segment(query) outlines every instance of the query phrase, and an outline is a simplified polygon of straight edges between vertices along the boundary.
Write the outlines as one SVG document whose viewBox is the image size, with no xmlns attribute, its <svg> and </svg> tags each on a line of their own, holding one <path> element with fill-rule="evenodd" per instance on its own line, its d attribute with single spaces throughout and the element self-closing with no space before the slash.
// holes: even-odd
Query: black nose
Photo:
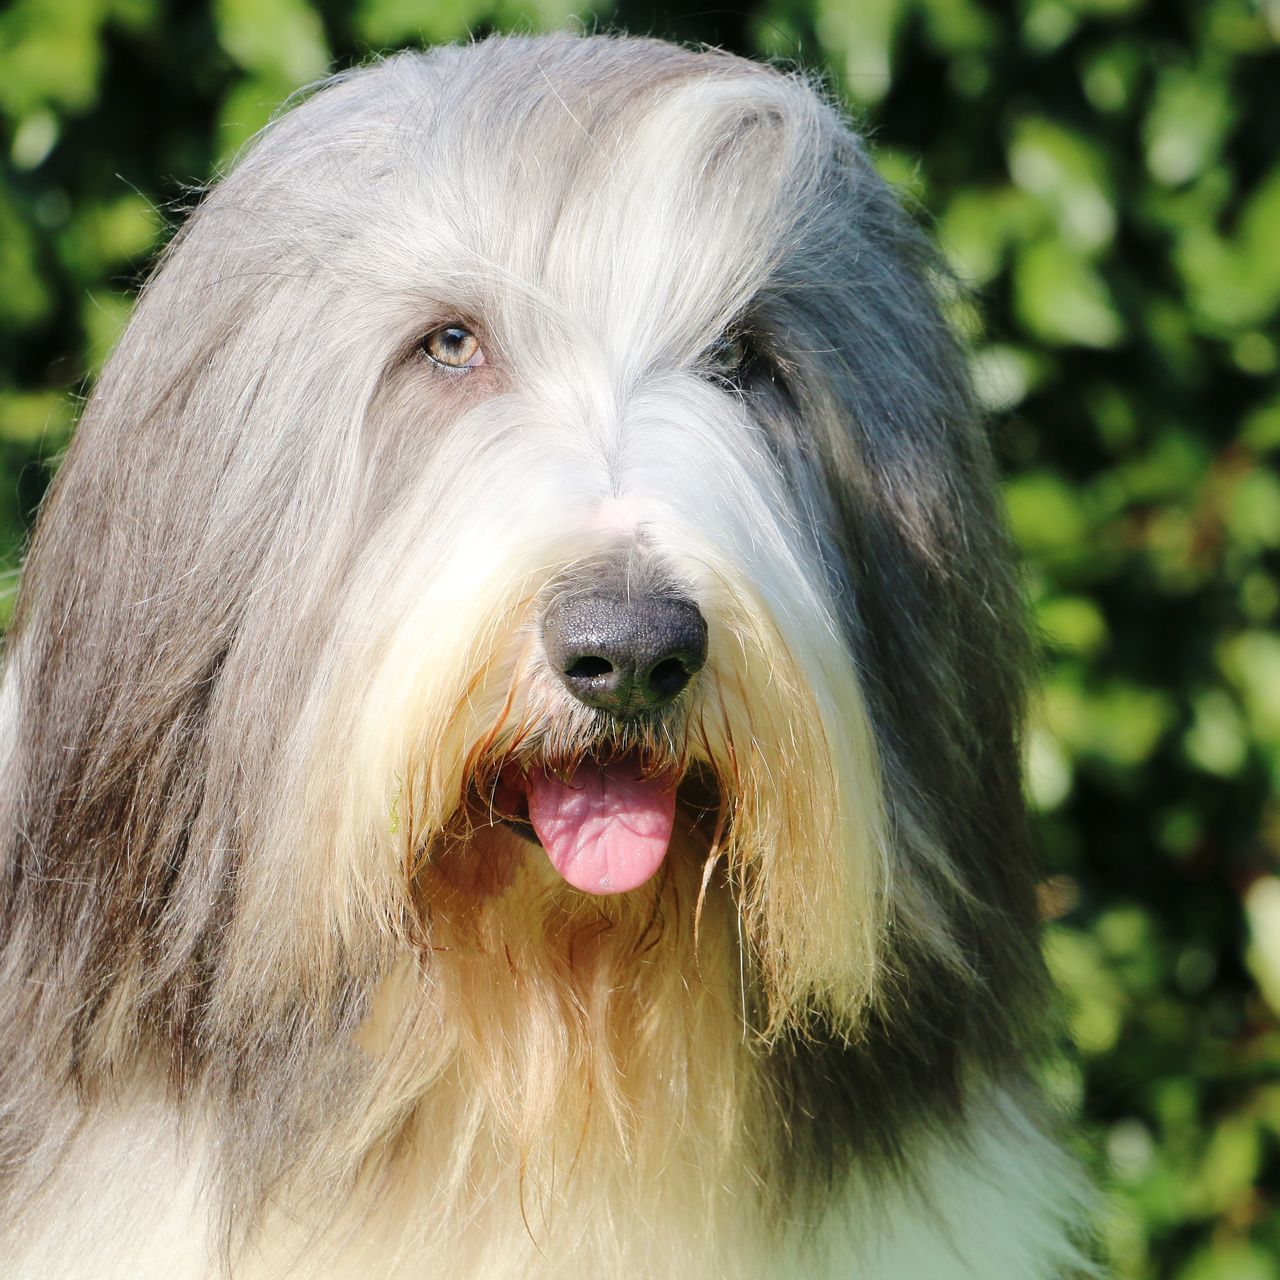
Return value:
<svg viewBox="0 0 1280 1280">
<path fill-rule="evenodd" d="M 706 661 L 707 630 L 704 618 L 692 600 L 669 596 L 633 595 L 620 590 L 598 587 L 579 591 L 567 590 L 553 600 L 543 619 L 543 644 L 549 662 L 573 696 L 583 703 L 623 718 L 660 708 L 673 701 Z"/>
</svg>

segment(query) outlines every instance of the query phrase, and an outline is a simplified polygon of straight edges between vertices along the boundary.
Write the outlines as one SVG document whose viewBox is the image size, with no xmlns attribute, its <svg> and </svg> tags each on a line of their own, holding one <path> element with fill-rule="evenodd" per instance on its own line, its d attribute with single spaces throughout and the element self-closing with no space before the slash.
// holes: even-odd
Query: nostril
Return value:
<svg viewBox="0 0 1280 1280">
<path fill-rule="evenodd" d="M 613 664 L 605 658 L 593 655 L 585 655 L 578 658 L 567 667 L 564 674 L 570 678 L 581 679 L 590 679 L 611 674 L 613 670 Z"/>
<path fill-rule="evenodd" d="M 666 697 L 673 696 L 681 691 L 689 681 L 690 675 L 684 662 L 678 658 L 667 658 L 656 664 L 648 674 L 648 684 L 651 691 L 655 694 Z"/>
</svg>

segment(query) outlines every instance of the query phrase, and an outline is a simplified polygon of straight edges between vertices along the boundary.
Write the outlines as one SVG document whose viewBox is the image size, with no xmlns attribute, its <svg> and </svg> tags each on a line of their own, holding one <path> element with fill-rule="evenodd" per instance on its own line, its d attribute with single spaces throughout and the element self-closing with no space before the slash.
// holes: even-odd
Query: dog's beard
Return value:
<svg viewBox="0 0 1280 1280">
<path fill-rule="evenodd" d="M 518 592 L 515 607 L 498 592 L 473 617 L 473 629 L 451 642 L 448 652 L 474 656 L 447 681 L 439 665 L 428 667 L 433 696 L 424 700 L 392 650 L 380 666 L 370 707 L 396 704 L 402 754 L 394 754 L 385 716 L 370 717 L 382 732 L 357 746 L 359 794 L 353 796 L 373 841 L 384 848 L 389 831 L 423 912 L 432 913 L 430 885 L 441 879 L 452 893 L 465 884 L 483 895 L 508 892 L 521 875 L 537 893 L 592 894 L 601 911 L 606 895 L 648 903 L 671 877 L 692 886 L 681 907 L 695 917 L 708 892 L 726 895 L 740 921 L 747 966 L 759 980 L 763 1025 L 777 1030 L 816 1003 L 839 1008 L 841 1018 L 858 1018 L 873 981 L 877 897 L 863 898 L 878 873 L 878 779 L 866 742 L 849 737 L 848 726 L 860 727 L 858 691 L 844 653 L 826 653 L 803 662 L 761 605 L 743 588 L 717 593 L 709 618 L 712 635 L 708 665 L 673 705 L 656 716 L 621 722 L 574 702 L 544 669 L 535 630 L 537 587 Z M 396 693 L 377 690 L 394 677 Z"/>
</svg>

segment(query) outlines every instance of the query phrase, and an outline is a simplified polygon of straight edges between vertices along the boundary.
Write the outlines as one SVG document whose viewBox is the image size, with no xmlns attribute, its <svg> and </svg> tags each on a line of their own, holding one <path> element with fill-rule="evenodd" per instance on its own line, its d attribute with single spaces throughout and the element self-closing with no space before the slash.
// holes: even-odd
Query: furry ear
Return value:
<svg viewBox="0 0 1280 1280">
<path fill-rule="evenodd" d="M 1033 893 L 1033 867 L 1020 784 L 1019 738 L 1030 662 L 1023 601 L 996 493 L 995 471 L 972 398 L 964 357 L 941 312 L 955 290 L 945 268 L 842 124 L 832 120 L 822 190 L 799 231 L 796 253 L 761 304 L 759 323 L 805 428 L 790 461 L 820 500 L 829 535 L 827 552 L 846 588 L 841 594 L 842 626 L 862 680 L 884 783 L 893 848 L 891 902 L 895 1018 L 914 1005 L 953 1030 L 954 1042 L 986 1056 L 1016 1057 L 1042 990 Z"/>
<path fill-rule="evenodd" d="M 361 486 L 359 422 L 383 374 L 378 324 L 367 316 L 358 337 L 341 318 L 346 294 L 334 280 L 307 288 L 304 240 L 272 232 L 272 195 L 238 171 L 205 199 L 163 257 L 97 386 L 42 511 L 8 642 L 16 737 L 11 817 L 2 834 L 8 875 L 4 909 L 16 937 L 25 937 L 32 973 L 58 972 L 50 991 L 78 992 L 58 1016 L 77 1065 L 108 1062 L 146 1026 L 158 1028 L 184 1055 L 195 1048 L 194 1021 L 205 1010 L 237 890 L 238 865 L 261 814 L 251 791 L 280 757 L 281 730 L 297 713 L 351 545 Z"/>
</svg>

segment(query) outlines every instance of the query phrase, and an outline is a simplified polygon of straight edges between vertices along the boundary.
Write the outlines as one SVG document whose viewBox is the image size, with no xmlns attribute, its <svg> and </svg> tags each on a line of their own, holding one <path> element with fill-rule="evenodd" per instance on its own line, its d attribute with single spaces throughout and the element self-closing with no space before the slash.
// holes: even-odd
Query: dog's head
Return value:
<svg viewBox="0 0 1280 1280">
<path fill-rule="evenodd" d="M 278 119 L 202 202 L 170 247 L 92 401 L 41 521 L 10 651 L 9 904 L 33 939 L 75 929 L 86 1019 L 142 1009 L 179 1036 L 215 1008 L 242 1018 L 298 1000 L 341 1003 L 345 983 L 404 947 L 432 948 L 432 910 L 522 893 L 645 915 L 671 883 L 691 916 L 708 892 L 732 902 L 760 1029 L 824 1025 L 846 1040 L 907 986 L 922 1025 L 960 1015 L 959 990 L 1014 989 L 1034 966 L 1015 742 L 1024 658 L 1015 590 L 960 358 L 938 313 L 934 260 L 838 116 L 804 80 L 730 57 L 639 40 L 511 39 L 400 57 L 334 80 Z M 966 1014 L 966 1037 L 1001 1027 Z"/>
</svg>

